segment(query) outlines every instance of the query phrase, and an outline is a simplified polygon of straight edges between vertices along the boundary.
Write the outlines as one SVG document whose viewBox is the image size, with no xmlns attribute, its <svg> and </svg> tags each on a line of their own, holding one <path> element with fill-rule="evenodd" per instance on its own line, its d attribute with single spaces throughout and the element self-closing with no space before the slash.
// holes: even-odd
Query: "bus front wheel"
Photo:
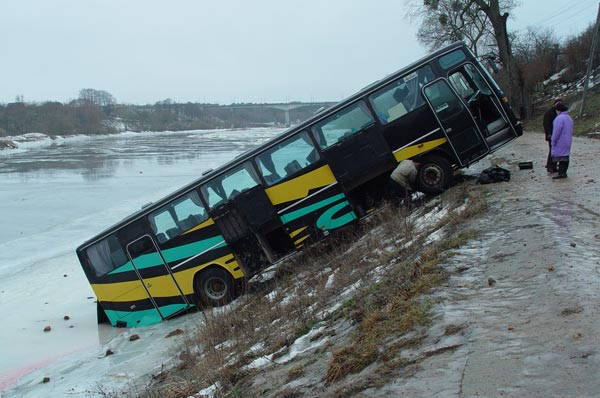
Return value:
<svg viewBox="0 0 600 398">
<path fill-rule="evenodd" d="M 453 171 L 451 165 L 448 160 L 442 157 L 433 155 L 421 159 L 416 181 L 417 189 L 426 194 L 438 194 L 444 191 L 451 183 L 453 179 Z"/>
<path fill-rule="evenodd" d="M 221 268 L 208 268 L 195 277 L 195 293 L 201 308 L 206 308 L 222 306 L 231 302 L 235 297 L 235 287 L 233 278 L 229 272 Z"/>
</svg>

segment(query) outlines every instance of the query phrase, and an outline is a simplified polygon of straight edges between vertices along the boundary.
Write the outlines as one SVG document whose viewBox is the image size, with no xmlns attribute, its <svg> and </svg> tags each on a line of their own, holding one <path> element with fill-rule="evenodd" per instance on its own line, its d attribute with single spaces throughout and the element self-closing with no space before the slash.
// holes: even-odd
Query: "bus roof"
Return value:
<svg viewBox="0 0 600 398">
<path fill-rule="evenodd" d="M 443 54 L 465 46 L 464 42 L 459 41 L 438 50 L 370 84 L 349 97 L 307 119 L 299 124 L 288 129 L 260 145 L 241 154 L 213 170 L 206 171 L 199 177 L 181 188 L 162 198 L 149 204 L 145 204 L 141 209 L 131 214 L 83 243 L 77 249 L 77 253 L 92 244 L 117 231 L 144 216 L 151 213 L 172 200 L 192 190 L 200 184 L 210 180 L 215 177 L 246 161 L 270 146 L 275 145 L 290 136 L 331 115 L 339 110 L 378 89 L 389 82 L 433 59 Z"/>
</svg>

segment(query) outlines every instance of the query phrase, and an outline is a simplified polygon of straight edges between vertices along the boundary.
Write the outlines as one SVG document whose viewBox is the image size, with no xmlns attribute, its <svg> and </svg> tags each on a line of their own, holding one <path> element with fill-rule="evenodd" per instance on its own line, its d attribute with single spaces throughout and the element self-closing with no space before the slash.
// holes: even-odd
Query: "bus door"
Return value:
<svg viewBox="0 0 600 398">
<path fill-rule="evenodd" d="M 485 156 L 489 151 L 489 147 L 476 122 L 472 115 L 461 99 L 451 87 L 449 83 L 446 79 L 440 78 L 423 87 L 422 92 L 427 102 L 434 114 L 457 158 L 460 165 L 465 166 Z"/>
<path fill-rule="evenodd" d="M 284 232 L 281 220 L 259 181 L 255 171 L 250 163 L 246 162 L 240 166 L 216 178 L 201 186 L 202 195 L 209 206 L 209 213 L 222 234 L 224 239 L 233 249 L 238 259 L 252 272 L 274 261 L 289 251 L 292 246 L 288 235 Z"/>
<path fill-rule="evenodd" d="M 166 261 L 158 247 L 150 235 L 144 235 L 127 244 L 126 251 L 130 261 L 139 279 L 147 293 L 150 300 L 162 319 L 168 318 L 187 309 L 190 304 L 178 285 Z"/>
<path fill-rule="evenodd" d="M 258 185 L 242 192 L 230 201 L 213 210 L 213 219 L 223 234 L 225 241 L 234 247 L 237 255 L 241 258 L 243 263 L 251 268 L 260 268 L 278 259 L 283 253 L 288 251 L 291 246 L 289 239 L 283 231 L 281 221 L 266 194 L 262 186 Z M 281 242 L 281 237 L 283 237 L 284 251 L 277 242 Z"/>
<path fill-rule="evenodd" d="M 492 149 L 498 147 L 518 136 L 517 132 L 510 122 L 510 118 L 503 106 L 500 99 L 493 88 L 487 81 L 477 67 L 471 63 L 466 63 L 449 72 L 448 79 L 454 90 L 462 97 L 481 129 L 488 145 Z"/>
<path fill-rule="evenodd" d="M 322 151 L 324 157 L 340 185 L 346 193 L 357 187 L 390 170 L 396 165 L 392 152 L 384 137 L 381 129 L 374 119 L 365 102 L 360 101 L 343 109 L 312 127 L 312 131 L 315 138 Z"/>
</svg>

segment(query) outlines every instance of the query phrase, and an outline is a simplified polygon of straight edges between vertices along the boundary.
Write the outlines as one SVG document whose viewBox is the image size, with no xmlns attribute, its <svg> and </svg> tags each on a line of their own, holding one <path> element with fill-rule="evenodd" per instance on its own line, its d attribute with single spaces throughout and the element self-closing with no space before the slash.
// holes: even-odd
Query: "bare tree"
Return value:
<svg viewBox="0 0 600 398">
<path fill-rule="evenodd" d="M 558 66 L 559 42 L 551 28 L 545 29 L 529 27 L 526 32 L 515 37 L 512 43 L 514 56 L 521 69 L 522 69 L 529 87 L 541 81 L 547 79 L 557 71 Z"/>
<path fill-rule="evenodd" d="M 78 99 L 81 103 L 85 105 L 98 106 L 102 107 L 111 106 L 116 104 L 116 99 L 109 93 L 105 91 L 101 90 L 97 90 L 89 88 L 80 90 Z"/>
<path fill-rule="evenodd" d="M 493 31 L 486 15 L 474 4 L 464 5 L 461 1 L 451 0 L 424 1 L 425 6 L 413 7 L 412 16 L 421 18 L 422 22 L 417 35 L 418 40 L 432 50 L 459 40 L 465 41 L 472 50 L 476 56 L 483 56 L 490 53 L 490 48 L 495 47 Z"/>
<path fill-rule="evenodd" d="M 476 16 L 483 13 L 491 27 L 499 60 L 502 65 L 508 84 L 507 89 L 512 105 L 518 108 L 522 117 L 526 117 L 529 99 L 525 79 L 513 55 L 507 27 L 508 14 L 516 5 L 516 0 L 423 0 L 416 4 L 417 0 L 413 0 L 412 10 L 415 16 L 414 10 L 420 10 L 421 16 L 433 13 L 440 9 L 440 5 L 449 4 L 451 8 L 443 8 L 459 15 L 470 16 Z M 436 22 L 443 28 L 450 19 L 444 16 Z M 432 19 L 424 18 L 421 24 L 432 23 Z M 466 23 L 462 30 L 464 38 L 464 32 L 471 28 Z"/>
</svg>

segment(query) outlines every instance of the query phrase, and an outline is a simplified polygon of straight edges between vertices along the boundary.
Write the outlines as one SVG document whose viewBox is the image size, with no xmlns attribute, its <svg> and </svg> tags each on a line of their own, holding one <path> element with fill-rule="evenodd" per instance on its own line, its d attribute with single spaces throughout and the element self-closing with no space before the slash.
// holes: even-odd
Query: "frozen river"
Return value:
<svg viewBox="0 0 600 398">
<path fill-rule="evenodd" d="M 111 136 L 40 139 L 19 143 L 19 148 L 0 151 L 0 272 L 0 312 L 4 321 L 0 330 L 0 391 L 31 370 L 52 362 L 64 355 L 102 344 L 117 333 L 114 328 L 97 326 L 95 298 L 75 256 L 75 248 L 84 241 L 138 209 L 144 204 L 158 199 L 199 177 L 202 171 L 216 167 L 282 131 L 278 129 L 253 129 L 249 130 L 232 130 L 143 133 L 125 133 Z M 46 326 L 53 328 L 50 332 L 43 332 Z"/>
</svg>

